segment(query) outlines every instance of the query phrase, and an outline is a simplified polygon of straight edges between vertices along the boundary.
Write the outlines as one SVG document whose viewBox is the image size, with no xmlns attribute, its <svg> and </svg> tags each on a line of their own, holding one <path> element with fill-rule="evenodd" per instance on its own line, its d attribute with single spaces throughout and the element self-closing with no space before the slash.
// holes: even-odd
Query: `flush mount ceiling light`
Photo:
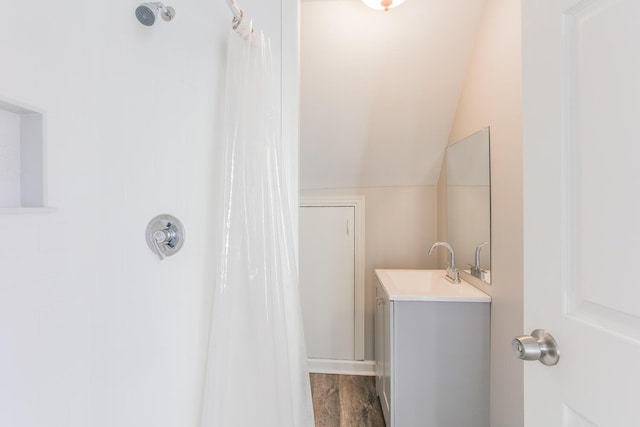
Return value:
<svg viewBox="0 0 640 427">
<path fill-rule="evenodd" d="M 362 0 L 366 5 L 374 9 L 387 11 L 392 8 L 396 7 L 403 3 L 406 0 Z"/>
</svg>

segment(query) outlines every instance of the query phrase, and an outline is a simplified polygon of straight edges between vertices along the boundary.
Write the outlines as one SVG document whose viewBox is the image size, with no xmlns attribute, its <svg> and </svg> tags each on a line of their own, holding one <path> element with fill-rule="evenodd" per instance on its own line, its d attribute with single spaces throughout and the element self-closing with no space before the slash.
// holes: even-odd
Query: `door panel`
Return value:
<svg viewBox="0 0 640 427">
<path fill-rule="evenodd" d="M 306 343 L 308 356 L 312 358 L 354 360 L 355 356 L 355 235 L 354 230 L 355 208 L 351 207 L 300 207 L 300 224 L 300 290 Z"/>
<path fill-rule="evenodd" d="M 568 136 L 562 143 L 567 154 L 565 166 L 567 179 L 565 199 L 570 202 L 566 213 L 568 226 L 566 240 L 571 273 L 566 284 L 569 297 L 569 312 L 578 318 L 588 321 L 604 322 L 614 331 L 640 338 L 640 287 L 630 287 L 623 280 L 612 280 L 610 268 L 592 268 L 596 266 L 622 266 L 635 264 L 636 252 L 625 248 L 632 248 L 640 235 L 640 203 L 638 197 L 628 197 L 637 191 L 640 174 L 638 163 L 640 145 L 632 142 L 638 138 L 637 114 L 640 104 L 640 85 L 631 83 L 638 80 L 640 73 L 640 55 L 634 53 L 637 49 L 637 20 L 640 16 L 640 5 L 636 0 L 618 1 L 583 2 L 566 11 L 566 31 L 564 84 L 568 94 L 566 102 L 566 125 Z"/>
<path fill-rule="evenodd" d="M 560 363 L 553 368 L 529 361 L 525 367 L 525 426 L 615 427 L 637 425 L 635 389 L 640 380 L 640 288 L 630 280 L 630 268 L 640 256 L 640 203 L 637 189 L 640 177 L 637 119 L 640 115 L 640 55 L 636 45 L 640 37 L 640 2 L 632 0 L 523 0 L 524 196 L 525 333 L 540 327 L 549 330 L 557 340 L 561 353 Z"/>
</svg>

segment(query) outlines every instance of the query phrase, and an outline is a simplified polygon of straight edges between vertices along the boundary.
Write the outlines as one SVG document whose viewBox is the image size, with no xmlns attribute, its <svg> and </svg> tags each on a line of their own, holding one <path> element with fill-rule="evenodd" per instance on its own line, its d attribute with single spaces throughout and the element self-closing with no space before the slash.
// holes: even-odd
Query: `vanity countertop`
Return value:
<svg viewBox="0 0 640 427">
<path fill-rule="evenodd" d="M 463 280 L 458 284 L 453 284 L 445 278 L 446 270 L 410 270 L 388 269 L 376 269 L 375 273 L 390 300 L 395 301 L 430 301 L 453 302 L 490 302 L 491 298 L 477 288 Z"/>
</svg>

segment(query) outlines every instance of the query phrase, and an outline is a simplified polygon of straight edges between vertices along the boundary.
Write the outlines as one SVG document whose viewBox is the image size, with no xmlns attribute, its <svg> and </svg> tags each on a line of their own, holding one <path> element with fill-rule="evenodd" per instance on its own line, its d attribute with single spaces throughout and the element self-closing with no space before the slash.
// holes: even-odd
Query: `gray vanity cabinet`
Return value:
<svg viewBox="0 0 640 427">
<path fill-rule="evenodd" d="M 422 299 L 393 298 L 376 275 L 375 351 L 376 367 L 376 387 L 382 407 L 387 427 L 489 427 L 489 374 L 490 302 L 431 301 Z"/>
</svg>

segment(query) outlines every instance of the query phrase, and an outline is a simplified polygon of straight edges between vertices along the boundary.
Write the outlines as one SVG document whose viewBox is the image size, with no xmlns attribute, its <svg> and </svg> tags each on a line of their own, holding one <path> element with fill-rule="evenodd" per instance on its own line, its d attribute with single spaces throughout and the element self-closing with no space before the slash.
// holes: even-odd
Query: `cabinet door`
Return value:
<svg viewBox="0 0 640 427">
<path fill-rule="evenodd" d="M 300 207 L 300 293 L 308 358 L 355 360 L 355 235 L 354 230 L 355 210 L 353 206 L 343 207 L 338 206 L 324 207 Z"/>
<path fill-rule="evenodd" d="M 387 298 L 381 284 L 376 279 L 376 302 L 375 325 L 375 349 L 376 371 L 376 390 L 379 397 L 387 427 L 391 427 L 391 384 L 390 380 L 391 370 L 390 360 L 391 342 L 390 330 L 391 312 L 392 304 Z"/>
<path fill-rule="evenodd" d="M 383 306 L 384 347 L 383 384 L 383 393 L 381 399 L 386 422 L 389 427 L 393 427 L 394 410 L 392 401 L 393 383 L 392 385 L 393 357 L 392 351 L 394 343 L 393 310 L 393 302 L 387 299 L 383 299 Z"/>
<path fill-rule="evenodd" d="M 375 325 L 375 350 L 376 372 L 376 389 L 378 396 L 383 396 L 384 380 L 384 336 L 383 312 L 384 294 L 381 289 L 381 285 L 376 281 L 376 302 Z"/>
</svg>

